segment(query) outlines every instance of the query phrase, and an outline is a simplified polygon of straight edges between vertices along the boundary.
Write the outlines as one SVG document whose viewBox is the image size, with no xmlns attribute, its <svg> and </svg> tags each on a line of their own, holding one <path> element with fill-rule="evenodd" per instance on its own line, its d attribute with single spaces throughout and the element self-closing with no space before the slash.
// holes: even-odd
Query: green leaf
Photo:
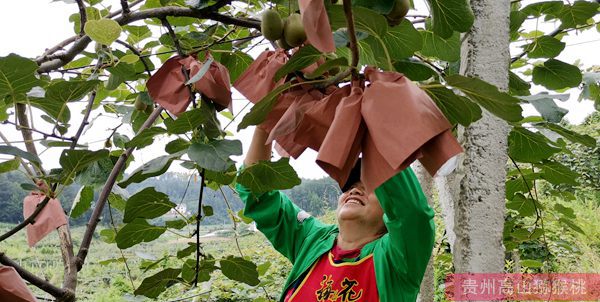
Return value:
<svg viewBox="0 0 600 302">
<path fill-rule="evenodd" d="M 180 138 L 177 139 L 172 141 L 168 143 L 165 147 L 165 151 L 170 154 L 172 154 L 188 149 L 190 145 L 190 142 L 184 139 Z"/>
<path fill-rule="evenodd" d="M 269 268 L 271 267 L 272 263 L 268 261 L 266 261 L 266 262 L 257 266 L 257 270 L 259 274 L 259 276 L 261 276 L 265 275 Z"/>
<path fill-rule="evenodd" d="M 215 266 L 215 260 L 211 259 L 204 259 L 200 261 L 198 276 L 198 282 L 205 282 L 210 280 L 211 278 L 210 274 L 217 269 L 219 268 Z M 189 283 L 193 283 L 196 275 L 195 267 L 196 263 L 195 259 L 187 259 L 182 268 L 182 276 L 183 280 Z M 194 249 L 195 252 L 195 246 Z"/>
<path fill-rule="evenodd" d="M 473 122 L 474 122 L 481 118 L 482 114 L 481 108 L 476 104 L 464 97 L 456 95 L 453 91 L 444 87 L 423 87 L 423 89 L 435 102 L 440 109 L 452 124 L 458 123 L 466 127 Z"/>
<path fill-rule="evenodd" d="M 115 242 L 116 233 L 114 229 L 110 228 L 108 229 L 104 229 L 99 232 L 100 238 L 103 242 L 110 244 L 116 243 Z"/>
<path fill-rule="evenodd" d="M 347 58 L 343 57 L 342 57 L 334 59 L 325 61 L 326 62 L 322 64 L 317 67 L 312 73 L 303 75 L 309 80 L 317 78 L 321 76 L 328 71 L 329 71 L 334 68 L 340 66 L 348 66 L 348 62 Z"/>
<path fill-rule="evenodd" d="M 314 63 L 318 61 L 322 56 L 321 52 L 319 51 L 311 45 L 306 46 L 301 48 L 295 53 L 292 56 L 274 75 L 273 81 L 277 82 L 288 74 L 302 69 L 309 66 Z"/>
<path fill-rule="evenodd" d="M 497 87 L 477 78 L 469 78 L 457 74 L 446 77 L 447 84 L 460 90 L 472 100 L 489 111 L 491 113 L 509 122 L 519 122 L 522 118 L 521 114 L 522 110 L 518 99 L 506 93 L 499 91 Z"/>
<path fill-rule="evenodd" d="M 173 220 L 165 221 L 165 226 L 168 228 L 181 229 L 188 225 L 187 221 L 186 221 L 182 219 L 177 219 L 179 220 Z"/>
<path fill-rule="evenodd" d="M 156 191 L 153 187 L 148 187 L 131 196 L 127 201 L 124 214 L 123 222 L 128 223 L 137 218 L 141 218 L 150 219 L 158 217 L 168 212 L 177 205 L 169 200 L 169 196 L 161 192 Z"/>
<path fill-rule="evenodd" d="M 200 142 L 194 143 L 189 147 L 188 152 L 189 158 L 197 163 L 201 167 L 212 171 L 223 172 L 227 170 L 234 163 L 230 158 L 230 156 L 242 154 L 242 143 L 238 140 L 214 140 L 216 141 L 211 141 L 205 144 Z"/>
<path fill-rule="evenodd" d="M 205 175 L 206 179 L 207 179 L 221 185 L 228 185 L 232 183 L 235 179 L 237 175 L 237 170 L 235 166 L 236 165 L 232 165 L 224 172 L 217 172 L 209 170 L 205 170 Z"/>
<path fill-rule="evenodd" d="M 281 190 L 291 188 L 301 183 L 294 169 L 289 164 L 289 158 L 282 158 L 275 162 L 263 161 L 244 168 L 238 177 L 237 182 L 248 188 L 255 194 L 259 195 L 259 194 L 273 190 Z"/>
<path fill-rule="evenodd" d="M 12 53 L 5 57 L 0 57 L 0 100 L 3 100 L 7 96 L 11 96 L 14 98 L 18 95 L 23 95 L 29 91 L 34 87 L 40 85 L 40 80 L 36 77 L 36 73 L 38 66 L 35 62 L 31 60 Z"/>
<path fill-rule="evenodd" d="M 145 242 L 150 242 L 156 239 L 165 232 L 167 228 L 158 226 L 150 225 L 146 220 L 142 219 L 136 219 L 122 227 L 117 233 L 115 240 L 116 240 L 117 246 L 121 249 L 125 249 L 133 246 L 140 243 Z"/>
<path fill-rule="evenodd" d="M 139 61 L 140 59 L 140 57 L 134 54 L 127 54 L 119 58 L 119 62 L 130 64 L 133 64 Z"/>
<path fill-rule="evenodd" d="M 545 161 L 541 164 L 536 164 L 536 167 L 541 169 L 541 176 L 546 180 L 551 183 L 556 185 L 561 184 L 578 185 L 577 179 L 580 175 L 569 168 L 565 166 L 560 163 L 553 161 Z"/>
<path fill-rule="evenodd" d="M 77 174 L 75 181 L 84 186 L 89 186 L 93 188 L 98 188 L 104 186 L 114 166 L 113 161 L 109 158 L 103 158 L 88 165 L 84 170 Z"/>
<path fill-rule="evenodd" d="M 120 211 L 120 212 L 124 212 L 126 206 L 126 202 L 124 198 L 119 194 L 112 192 L 110 193 L 109 194 L 108 201 L 110 206 Z M 119 188 L 117 187 L 116 187 L 112 189 L 114 190 Z"/>
<path fill-rule="evenodd" d="M 129 35 L 127 35 L 127 41 L 132 44 L 135 44 L 146 38 L 150 38 L 152 34 L 148 26 L 142 26 L 126 25 L 122 27 L 125 31 L 129 33 Z"/>
<path fill-rule="evenodd" d="M 527 14 L 520 11 L 511 11 L 510 14 L 510 28 L 511 38 L 515 37 L 514 36 L 519 30 L 521 26 L 526 19 L 527 18 Z"/>
<path fill-rule="evenodd" d="M 510 133 L 508 138 L 509 148 L 509 155 L 515 160 L 521 162 L 537 163 L 548 158 L 555 153 L 559 152 L 561 149 L 548 145 L 548 139 L 539 133 L 535 133 L 521 127 L 514 127 Z"/>
<path fill-rule="evenodd" d="M 179 282 L 178 277 L 181 272 L 181 269 L 168 268 L 144 279 L 140 285 L 134 292 L 135 295 L 141 295 L 145 296 L 149 298 L 157 298 L 160 294 L 166 290 L 168 285 L 172 284 L 174 282 Z"/>
<path fill-rule="evenodd" d="M 527 82 L 522 79 L 516 74 L 511 71 L 509 71 L 509 91 L 511 95 L 530 95 L 530 93 L 529 89 L 531 88 L 531 83 Z"/>
<path fill-rule="evenodd" d="M 205 217 L 209 217 L 214 215 L 214 211 L 212 206 L 206 205 L 204 206 L 202 206 L 202 213 L 203 213 Z"/>
<path fill-rule="evenodd" d="M 395 62 L 394 65 L 395 70 L 403 74 L 407 77 L 413 81 L 424 81 L 429 79 L 437 75 L 436 71 L 431 68 L 427 65 L 417 60 L 407 59 L 409 60 L 403 60 Z"/>
<path fill-rule="evenodd" d="M 529 192 L 529 191 L 533 184 L 533 178 L 526 176 L 526 182 L 521 176 L 506 181 L 506 189 L 505 196 L 506 194 L 506 199 L 510 200 L 514 200 L 516 195 L 517 196 L 519 192 L 525 193 Z"/>
<path fill-rule="evenodd" d="M 581 227 L 580 227 L 571 220 L 565 217 L 561 217 L 560 219 L 559 217 L 559 222 L 560 222 L 578 233 L 585 234 L 585 233 Z"/>
<path fill-rule="evenodd" d="M 29 103 L 33 106 L 39 108 L 44 111 L 55 119 L 66 124 L 70 119 L 70 111 L 67 105 L 68 102 L 80 100 L 97 86 L 100 81 L 96 80 L 85 81 L 83 80 L 73 80 L 69 81 L 62 81 L 52 82 L 46 89 L 45 98 L 31 98 Z"/>
<path fill-rule="evenodd" d="M 459 34 L 455 34 L 445 39 L 441 37 L 430 31 L 422 30 L 420 32 L 422 36 L 423 42 L 423 46 L 421 50 L 421 54 L 428 57 L 435 57 L 448 62 L 454 62 L 460 60 L 460 41 Z"/>
<path fill-rule="evenodd" d="M 204 121 L 204 115 L 201 109 L 197 108 L 183 113 L 176 119 L 169 118 L 164 120 L 167 130 L 171 134 L 183 134 L 195 129 L 201 125 Z"/>
<path fill-rule="evenodd" d="M 582 75 L 580 69 L 577 67 L 555 59 L 549 59 L 542 65 L 533 67 L 532 79 L 535 84 L 542 85 L 549 89 L 554 90 L 579 86 L 582 80 Z"/>
<path fill-rule="evenodd" d="M 74 199 L 70 214 L 70 217 L 75 218 L 79 217 L 87 211 L 91 206 L 93 199 L 94 195 L 94 191 L 92 187 L 87 186 L 83 186 L 78 192 Z"/>
<path fill-rule="evenodd" d="M 136 147 L 134 148 L 142 148 L 152 144 L 154 140 L 154 136 L 167 133 L 167 129 L 159 127 L 151 127 L 146 129 L 145 129 L 138 134 L 124 145 L 128 148 Z"/>
<path fill-rule="evenodd" d="M 520 262 L 521 266 L 532 268 L 541 268 L 543 265 L 543 263 L 537 260 L 525 259 L 527 260 L 521 260 Z"/>
<path fill-rule="evenodd" d="M 245 53 L 240 51 L 235 51 L 233 52 L 221 53 L 220 63 L 222 64 L 229 70 L 230 80 L 233 84 L 238 78 L 248 67 L 254 60 L 252 57 Z"/>
<path fill-rule="evenodd" d="M 150 161 L 146 163 L 132 172 L 132 173 L 117 185 L 123 188 L 127 187 L 130 183 L 138 183 L 148 178 L 164 174 L 168 169 L 174 159 L 180 157 L 182 152 L 179 152 L 174 154 L 161 156 Z"/>
<path fill-rule="evenodd" d="M 112 138 L 113 143 L 116 147 L 124 149 L 126 148 L 126 144 L 130 141 L 130 138 L 128 136 L 119 134 L 120 133 L 115 133 Z"/>
<path fill-rule="evenodd" d="M 571 5 L 567 5 L 563 6 L 562 10 L 558 14 L 558 16 L 561 21 L 561 28 L 573 28 L 579 25 L 586 25 L 588 20 L 593 17 L 598 13 L 599 4 L 594 1 L 586 1 L 580 0 L 575 2 Z"/>
<path fill-rule="evenodd" d="M 228 256 L 229 257 L 223 258 L 219 261 L 221 272 L 228 278 L 232 280 L 242 282 L 252 286 L 257 286 L 260 282 L 258 278 L 258 273 L 256 265 L 252 262 L 240 257 Z"/>
<path fill-rule="evenodd" d="M 545 35 L 540 37 L 536 38 L 533 43 L 527 44 L 523 46 L 524 50 L 527 54 L 529 58 L 553 58 L 559 55 L 562 51 L 565 48 L 566 44 L 553 37 Z"/>
<path fill-rule="evenodd" d="M 432 12 L 433 31 L 439 36 L 443 38 L 448 38 L 453 35 L 453 31 L 466 32 L 472 27 L 474 20 L 474 16 L 468 0 L 426 0 Z"/>
<path fill-rule="evenodd" d="M 513 210 L 518 211 L 521 216 L 524 217 L 534 216 L 535 212 L 535 207 L 534 200 L 527 198 L 521 194 L 516 194 L 514 198 L 506 203 L 506 207 Z"/>
<path fill-rule="evenodd" d="M 417 51 L 421 50 L 423 46 L 423 40 L 419 32 L 417 31 L 409 20 L 404 19 L 399 25 L 388 29 L 387 33 L 382 37 L 386 48 L 388 49 L 391 60 L 400 60 L 412 56 Z"/>
<path fill-rule="evenodd" d="M 553 206 L 555 210 L 563 215 L 568 218 L 575 219 L 576 217 L 576 216 L 573 209 L 568 207 L 563 206 L 562 204 L 557 203 Z"/>
<path fill-rule="evenodd" d="M 538 94 L 530 96 L 523 96 L 518 98 L 527 101 L 534 106 L 537 111 L 541 114 L 544 119 L 552 123 L 559 123 L 562 119 L 568 112 L 568 110 L 564 108 L 557 106 L 553 99 L 558 99 L 564 101 L 568 100 L 569 96 L 568 94 L 551 95 L 546 92 L 543 92 Z"/>
<path fill-rule="evenodd" d="M 84 169 L 94 162 L 102 159 L 108 157 L 109 153 L 106 149 L 96 151 L 82 150 L 63 150 L 59 162 L 63 170 L 60 177 L 63 184 L 70 184 L 73 180 L 77 172 L 78 172 Z"/>
<path fill-rule="evenodd" d="M 20 162 L 18 159 L 14 159 L 12 160 L 5 161 L 1 163 L 0 164 L 0 173 L 5 173 L 11 171 L 16 170 L 19 168 Z"/>
<path fill-rule="evenodd" d="M 99 20 L 91 20 L 87 21 L 84 27 L 84 32 L 93 40 L 101 44 L 108 45 L 112 44 L 120 35 L 122 30 L 121 26 L 115 21 L 111 19 L 103 19 Z"/>
<path fill-rule="evenodd" d="M 22 150 L 16 147 L 10 146 L 0 146 L 0 154 L 7 154 L 22 158 L 34 163 L 41 163 L 40 159 L 35 155 L 31 153 Z"/>
<path fill-rule="evenodd" d="M 177 251 L 177 258 L 180 259 L 184 258 L 190 255 L 196 251 L 196 247 L 195 243 L 187 243 L 189 244 L 188 247 L 187 247 L 182 250 Z"/>
<path fill-rule="evenodd" d="M 563 7 L 563 1 L 545 1 L 529 4 L 520 11 L 529 16 L 539 17 L 546 14 L 555 15 L 561 11 Z"/>
<path fill-rule="evenodd" d="M 596 139 L 588 135 L 583 135 L 575 132 L 571 130 L 565 128 L 557 124 L 546 123 L 542 125 L 545 127 L 545 128 L 554 132 L 575 143 L 579 143 L 584 145 L 588 147 L 596 147 Z"/>
<path fill-rule="evenodd" d="M 250 112 L 245 115 L 242 120 L 238 126 L 238 131 L 246 128 L 251 125 L 257 125 L 263 122 L 275 104 L 278 99 L 279 94 L 290 88 L 292 84 L 290 82 L 286 82 L 269 93 L 255 105 L 251 108 Z"/>
<path fill-rule="evenodd" d="M 244 209 L 241 209 L 236 213 L 237 215 L 244 223 L 249 224 L 253 222 L 254 221 L 253 219 L 249 217 L 244 215 Z"/>
</svg>

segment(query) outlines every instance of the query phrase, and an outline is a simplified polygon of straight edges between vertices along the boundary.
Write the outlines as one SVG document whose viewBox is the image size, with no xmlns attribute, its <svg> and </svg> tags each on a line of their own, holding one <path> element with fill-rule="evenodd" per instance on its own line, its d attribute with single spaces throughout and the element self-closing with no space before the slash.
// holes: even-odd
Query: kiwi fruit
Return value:
<svg viewBox="0 0 600 302">
<path fill-rule="evenodd" d="M 286 49 L 284 50 L 288 50 L 294 47 L 288 45 L 284 37 L 282 37 L 276 41 L 277 45 L 281 48 Z"/>
<path fill-rule="evenodd" d="M 307 37 L 302 22 L 300 14 L 294 13 L 287 18 L 284 25 L 284 29 L 283 33 L 285 40 L 290 47 L 296 47 L 302 45 L 305 41 Z"/>
<path fill-rule="evenodd" d="M 140 95 L 138 95 L 135 100 L 134 105 L 135 109 L 139 111 L 143 111 L 146 110 L 147 106 L 142 100 Z"/>
<path fill-rule="evenodd" d="M 403 19 L 407 14 L 410 8 L 410 0 L 396 0 L 392 9 L 386 16 L 387 19 L 389 24 L 394 26 L 400 24 Z"/>
<path fill-rule="evenodd" d="M 261 27 L 261 32 L 265 38 L 271 41 L 275 41 L 281 38 L 283 34 L 284 23 L 278 12 L 272 9 L 266 11 L 262 14 Z"/>
<path fill-rule="evenodd" d="M 151 114 L 154 110 L 154 106 L 150 106 L 152 105 L 148 106 L 148 104 L 145 109 L 145 113 L 147 114 Z"/>
</svg>

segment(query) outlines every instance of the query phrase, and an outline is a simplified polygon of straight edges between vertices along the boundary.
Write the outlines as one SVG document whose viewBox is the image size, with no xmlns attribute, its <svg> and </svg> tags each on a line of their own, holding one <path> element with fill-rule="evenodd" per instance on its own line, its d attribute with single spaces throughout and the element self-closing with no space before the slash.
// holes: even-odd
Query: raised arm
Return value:
<svg viewBox="0 0 600 302">
<path fill-rule="evenodd" d="M 395 274 L 404 280 L 406 284 L 414 288 L 418 288 L 422 279 L 431 254 L 435 238 L 434 212 L 428 204 L 426 198 L 414 173 L 409 167 L 388 180 L 374 191 L 384 211 L 384 220 L 389 233 L 382 238 L 382 246 L 385 254 L 384 259 Z"/>
<path fill-rule="evenodd" d="M 253 219 L 256 223 L 258 228 L 267 238 L 272 243 L 275 248 L 293 263 L 307 237 L 314 236 L 318 236 L 319 231 L 324 231 L 328 228 L 316 219 L 300 209 L 282 192 L 275 190 L 256 196 L 247 188 L 240 184 L 236 184 L 236 188 L 242 201 L 245 203 L 244 215 Z M 264 145 L 269 134 L 257 126 L 252 141 L 244 162 L 246 166 L 254 164 L 261 160 L 269 160 L 271 156 L 271 145 Z"/>
</svg>

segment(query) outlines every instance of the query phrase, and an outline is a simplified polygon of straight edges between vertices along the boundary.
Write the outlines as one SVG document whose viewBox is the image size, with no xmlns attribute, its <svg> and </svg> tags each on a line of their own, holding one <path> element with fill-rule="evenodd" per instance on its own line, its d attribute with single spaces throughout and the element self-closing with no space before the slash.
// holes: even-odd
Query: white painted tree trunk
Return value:
<svg viewBox="0 0 600 302">
<path fill-rule="evenodd" d="M 417 297 L 417 302 L 433 302 L 434 300 L 435 287 L 434 280 L 434 268 L 433 264 L 434 258 L 433 252 L 429 261 L 420 287 L 420 291 Z M 421 186 L 424 193 L 427 198 L 428 203 L 433 209 L 434 205 L 434 201 L 433 199 L 434 193 L 434 186 L 433 179 L 427 171 L 419 162 L 415 162 L 412 167 L 419 181 Z"/>
<path fill-rule="evenodd" d="M 446 178 L 436 180 L 447 229 L 447 235 L 452 248 L 454 266 L 457 273 L 466 272 L 502 272 L 504 265 L 504 248 L 502 243 L 505 209 L 505 181 L 506 173 L 508 124 L 484 111 L 482 119 L 461 131 L 459 139 L 465 149 L 460 167 L 457 172 Z M 461 74 L 478 77 L 497 86 L 502 90 L 508 90 L 508 70 L 510 58 L 509 49 L 509 0 L 471 0 L 471 6 L 475 15 L 475 22 L 471 31 L 465 34 L 461 51 Z"/>
</svg>

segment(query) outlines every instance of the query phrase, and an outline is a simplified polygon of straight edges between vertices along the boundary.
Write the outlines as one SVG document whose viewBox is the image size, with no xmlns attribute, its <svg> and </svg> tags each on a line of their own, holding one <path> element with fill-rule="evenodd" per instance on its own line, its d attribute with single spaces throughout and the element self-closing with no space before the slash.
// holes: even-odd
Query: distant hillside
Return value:
<svg viewBox="0 0 600 302">
<path fill-rule="evenodd" d="M 191 215 L 197 212 L 199 185 L 198 179 L 182 173 L 169 172 L 157 177 L 148 179 L 141 183 L 128 186 L 125 190 L 131 195 L 146 187 L 152 187 L 170 196 L 171 201 L 177 204 L 182 204 L 181 208 Z M 295 187 L 285 192 L 296 204 L 313 215 L 322 215 L 326 210 L 334 208 L 340 193 L 337 184 L 329 177 L 316 180 L 308 179 L 303 180 L 301 185 Z M 0 222 L 17 223 L 23 220 L 22 211 L 22 202 L 27 192 L 20 187 L 20 183 L 27 183 L 28 179 L 21 172 L 16 171 L 0 174 Z M 229 223 L 230 220 L 227 213 L 227 206 L 224 200 L 223 193 L 234 211 L 236 212 L 242 209 L 242 203 L 234 192 L 228 188 L 222 188 L 224 193 L 206 188 L 203 205 L 210 205 L 213 209 L 214 215 L 210 217 L 205 217 L 204 224 L 218 224 Z M 79 184 L 73 184 L 63 190 L 60 199 L 64 209 L 69 212 L 74 198 L 80 188 Z M 70 220 L 72 225 L 78 225 L 85 224 L 91 214 L 91 210 L 79 218 Z M 109 221 L 108 210 L 103 216 L 103 222 Z"/>
</svg>

